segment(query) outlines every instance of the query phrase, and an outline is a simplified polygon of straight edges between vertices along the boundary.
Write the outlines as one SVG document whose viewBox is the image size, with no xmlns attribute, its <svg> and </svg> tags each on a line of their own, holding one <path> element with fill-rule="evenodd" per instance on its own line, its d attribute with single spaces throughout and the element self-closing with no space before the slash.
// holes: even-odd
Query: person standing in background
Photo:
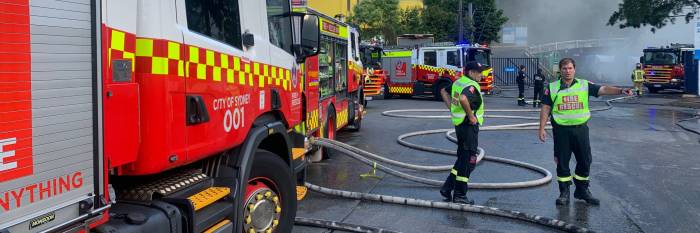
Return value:
<svg viewBox="0 0 700 233">
<path fill-rule="evenodd" d="M 522 106 L 526 105 L 524 94 L 525 82 L 526 77 L 525 72 L 525 66 L 520 64 L 518 74 L 516 81 L 518 86 L 519 95 L 518 93 L 518 106 Z"/>
<path fill-rule="evenodd" d="M 533 76 L 534 80 L 534 87 L 533 104 L 533 108 L 541 107 L 541 103 L 544 89 L 544 82 L 546 78 L 542 72 L 542 68 L 537 68 L 537 73 Z"/>
</svg>

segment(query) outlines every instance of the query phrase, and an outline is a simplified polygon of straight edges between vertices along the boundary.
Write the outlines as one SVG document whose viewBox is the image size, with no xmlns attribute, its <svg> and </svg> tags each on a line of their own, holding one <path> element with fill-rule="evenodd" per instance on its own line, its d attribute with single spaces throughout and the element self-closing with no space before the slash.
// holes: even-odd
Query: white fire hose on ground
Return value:
<svg viewBox="0 0 700 233">
<path fill-rule="evenodd" d="M 460 204 L 447 202 L 426 200 L 402 197 L 356 192 L 327 188 L 306 182 L 306 187 L 314 191 L 325 194 L 359 200 L 377 201 L 387 203 L 469 212 L 521 220 L 568 232 L 593 232 L 595 231 L 559 220 L 521 212 L 477 205 Z M 451 169 L 453 165 L 431 166 L 411 164 L 390 159 L 340 142 L 322 138 L 317 138 L 310 141 L 314 145 L 324 147 L 338 151 L 345 155 L 397 177 L 432 186 L 440 186 L 444 182 L 408 174 L 388 167 L 377 162 L 385 163 L 390 165 L 418 171 L 443 171 Z M 477 162 L 484 160 L 503 163 L 532 170 L 545 176 L 536 180 L 506 183 L 471 183 L 469 188 L 494 189 L 507 189 L 531 187 L 549 183 L 552 178 L 552 174 L 544 168 L 531 164 L 503 158 L 486 156 L 484 149 L 480 148 L 477 158 Z M 456 151 L 430 147 L 407 142 L 405 138 L 429 134 L 444 133 L 449 140 L 456 142 L 456 139 L 450 134 L 454 133 L 454 129 L 437 129 L 414 132 L 401 135 L 397 138 L 399 144 L 415 149 L 450 155 L 456 155 Z M 437 109 L 408 109 L 382 112 L 384 116 L 410 118 L 435 119 L 451 118 L 445 115 L 437 116 L 411 115 L 397 114 L 405 112 L 447 112 L 447 110 Z M 490 126 L 482 127 L 481 131 L 504 130 L 537 130 L 539 123 L 523 123 L 517 124 Z M 534 120 L 539 118 L 535 117 L 492 115 L 486 115 L 491 118 L 524 119 Z M 538 112 L 538 109 L 518 109 L 504 110 L 491 110 L 486 112 Z M 629 97 L 622 97 L 605 101 L 607 107 L 590 110 L 593 111 L 603 111 L 613 108 L 610 102 Z M 360 230 L 351 232 L 392 232 L 383 229 L 371 228 L 375 230 Z M 329 221 L 329 224 L 342 224 L 337 222 Z"/>
</svg>

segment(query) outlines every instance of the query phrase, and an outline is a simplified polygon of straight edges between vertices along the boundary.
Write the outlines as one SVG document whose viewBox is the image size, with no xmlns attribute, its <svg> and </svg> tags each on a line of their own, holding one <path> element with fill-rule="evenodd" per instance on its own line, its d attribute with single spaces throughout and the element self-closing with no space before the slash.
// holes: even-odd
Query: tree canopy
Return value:
<svg viewBox="0 0 700 233">
<path fill-rule="evenodd" d="M 618 10 L 613 13 L 609 19 L 608 25 L 612 26 L 618 24 L 620 28 L 625 28 L 629 27 L 638 28 L 646 26 L 651 26 L 651 31 L 654 32 L 658 29 L 670 24 L 674 24 L 680 18 L 688 23 L 693 19 L 700 6 L 700 0 L 624 0 L 619 6 Z"/>
<path fill-rule="evenodd" d="M 459 0 L 424 0 L 424 8 L 416 8 L 398 9 L 398 0 L 364 0 L 355 6 L 351 22 L 360 26 L 364 38 L 370 38 L 380 34 L 388 43 L 394 43 L 397 34 L 434 34 L 437 41 L 457 41 L 459 37 L 458 15 L 459 9 Z M 465 38 L 472 42 L 483 43 L 490 43 L 494 41 L 499 41 L 501 28 L 508 18 L 503 15 L 503 11 L 497 8 L 494 0 L 464 0 L 463 5 Z M 468 16 L 468 3 L 473 3 L 475 23 L 473 27 Z"/>
</svg>

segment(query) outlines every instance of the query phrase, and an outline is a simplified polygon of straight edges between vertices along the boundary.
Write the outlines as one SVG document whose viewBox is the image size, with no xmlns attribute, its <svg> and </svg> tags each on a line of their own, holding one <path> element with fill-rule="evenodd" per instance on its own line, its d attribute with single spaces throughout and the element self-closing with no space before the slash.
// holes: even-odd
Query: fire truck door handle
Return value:
<svg viewBox="0 0 700 233">
<path fill-rule="evenodd" d="M 191 125 L 203 123 L 209 121 L 209 116 L 205 105 L 202 96 L 186 96 L 187 101 L 186 106 L 187 125 Z"/>
<path fill-rule="evenodd" d="M 106 95 L 108 98 L 113 96 L 113 95 L 112 91 L 107 91 Z"/>
</svg>

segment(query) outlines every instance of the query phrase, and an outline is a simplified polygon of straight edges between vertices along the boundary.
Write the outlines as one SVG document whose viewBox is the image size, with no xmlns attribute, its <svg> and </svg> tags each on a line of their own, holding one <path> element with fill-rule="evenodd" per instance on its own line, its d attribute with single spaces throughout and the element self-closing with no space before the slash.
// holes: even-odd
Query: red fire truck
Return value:
<svg viewBox="0 0 700 233">
<path fill-rule="evenodd" d="M 306 59 L 303 68 L 305 82 L 304 91 L 304 112 L 306 112 L 306 128 L 296 129 L 307 135 L 335 139 L 337 131 L 346 127 L 352 130 L 359 130 L 361 126 L 364 99 L 362 86 L 363 66 L 360 60 L 359 47 L 359 34 L 357 30 L 340 21 L 301 4 L 294 6 L 294 11 L 319 16 L 321 38 L 319 54 Z M 310 160 L 317 161 L 328 156 L 328 152 L 318 148 L 314 148 L 314 153 Z"/>
<path fill-rule="evenodd" d="M 290 232 L 296 212 L 295 185 L 303 181 L 306 162 L 305 135 L 293 130 L 304 124 L 305 95 L 300 66 L 304 59 L 318 54 L 321 25 L 317 16 L 292 13 L 289 0 L 245 1 L 137 0 L 48 1 L 10 0 L 0 2 L 0 149 L 0 232 L 207 232 Z M 333 114 L 350 108 L 340 103 Z"/>
<path fill-rule="evenodd" d="M 383 66 L 387 73 L 385 98 L 390 98 L 395 95 L 410 97 L 411 96 L 430 96 L 438 100 L 441 99 L 439 92 L 440 89 L 448 85 L 461 76 L 463 64 L 470 61 L 476 61 L 486 66 L 491 66 L 491 50 L 485 46 L 477 45 L 454 45 L 452 46 L 424 46 L 415 48 L 411 50 L 399 49 L 401 50 L 387 50 L 382 59 Z M 484 78 L 480 83 L 482 91 L 488 94 L 492 92 L 493 88 L 493 68 L 489 68 L 484 73 Z"/>
<path fill-rule="evenodd" d="M 693 45 L 681 44 L 671 44 L 670 46 L 659 48 L 648 48 L 643 50 L 644 54 L 639 60 L 643 64 L 645 73 L 644 78 L 644 85 L 648 88 L 651 93 L 656 93 L 660 90 L 667 89 L 672 89 L 685 90 L 685 60 L 693 59 L 694 51 Z"/>
</svg>

